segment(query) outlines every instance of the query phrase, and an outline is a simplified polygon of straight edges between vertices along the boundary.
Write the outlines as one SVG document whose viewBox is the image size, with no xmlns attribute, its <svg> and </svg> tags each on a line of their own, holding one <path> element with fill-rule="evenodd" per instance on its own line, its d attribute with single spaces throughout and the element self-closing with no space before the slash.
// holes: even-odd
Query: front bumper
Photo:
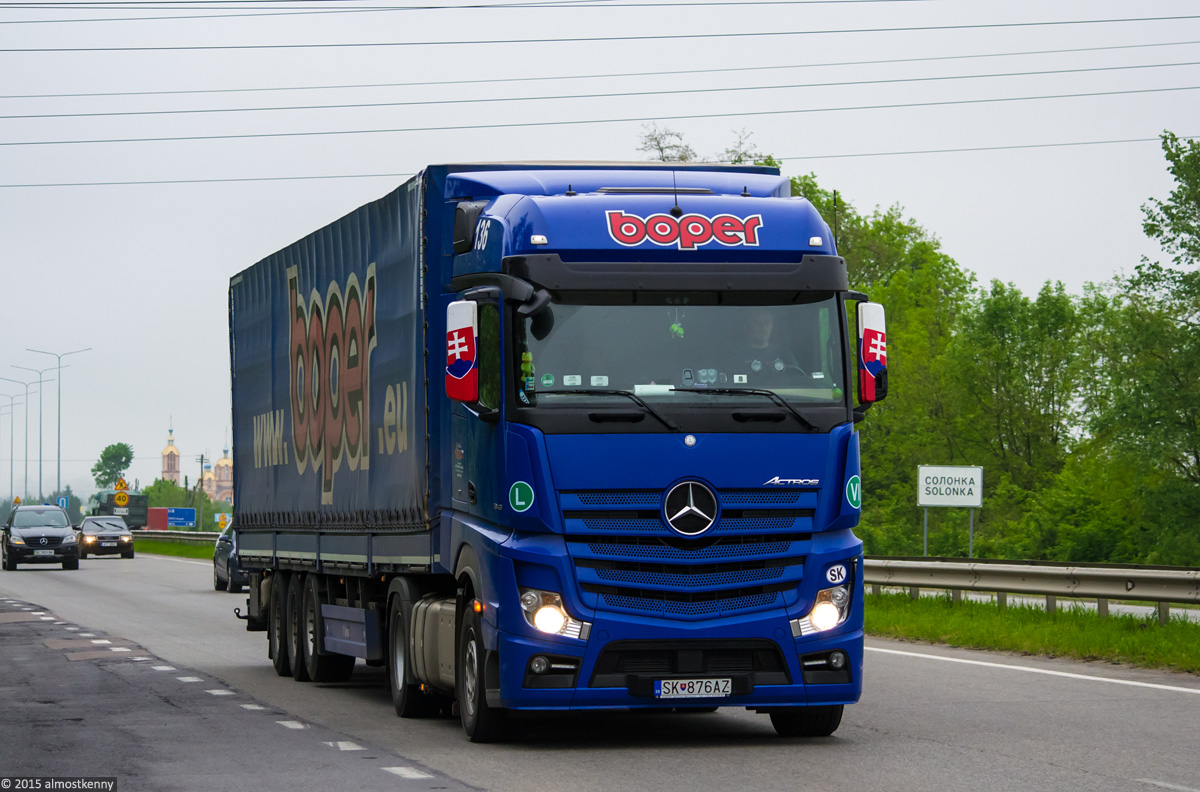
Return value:
<svg viewBox="0 0 1200 792">
<path fill-rule="evenodd" d="M 702 631 L 691 625 L 658 623 L 648 632 L 647 625 L 609 618 L 596 619 L 588 642 L 574 644 L 497 632 L 500 662 L 500 705 L 507 708 L 540 710 L 735 706 L 754 709 L 784 706 L 850 704 L 860 699 L 862 684 L 863 631 L 839 629 L 829 633 L 793 639 L 785 616 L 776 610 L 756 620 L 722 620 L 705 624 Z M 656 698 L 654 682 L 669 679 L 731 679 L 731 695 L 707 698 Z M 802 658 L 824 657 L 837 649 L 849 658 L 843 674 L 808 674 L 811 683 L 806 685 Z M 577 672 L 531 676 L 529 661 L 540 654 L 561 666 L 577 665 Z M 641 657 L 619 668 L 614 665 L 613 652 L 637 647 Z M 736 659 L 738 652 L 756 651 L 753 670 Z M 773 655 L 779 662 L 763 662 Z"/>
<path fill-rule="evenodd" d="M 99 540 L 92 543 L 84 543 L 80 545 L 85 553 L 90 556 L 97 555 L 117 555 L 133 550 L 133 542 L 121 542 L 117 540 L 114 546 L 105 546 L 114 544 L 111 540 Z"/>
<path fill-rule="evenodd" d="M 73 543 L 48 549 L 48 552 L 38 552 L 43 549 L 36 546 L 7 544 L 5 551 L 9 558 L 19 564 L 40 563 L 61 563 L 66 560 L 78 559 L 79 555 L 78 544 Z"/>
</svg>

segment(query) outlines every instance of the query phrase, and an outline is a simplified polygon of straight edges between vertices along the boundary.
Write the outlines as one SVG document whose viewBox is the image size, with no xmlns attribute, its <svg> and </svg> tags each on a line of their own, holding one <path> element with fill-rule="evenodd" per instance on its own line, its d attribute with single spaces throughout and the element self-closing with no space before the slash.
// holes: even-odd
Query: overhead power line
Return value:
<svg viewBox="0 0 1200 792">
<path fill-rule="evenodd" d="M 192 95 L 206 94 L 338 90 L 484 84 L 597 79 L 768 71 L 851 66 L 896 64 L 1055 54 L 1060 54 L 1197 45 L 1200 40 L 1091 47 L 950 55 L 767 66 L 757 66 L 576 75 L 543 75 L 528 77 L 491 78 L 415 81 L 409 82 L 298 86 L 150 91 L 105 92 L 0 95 L 0 99 L 23 99 L 137 96 Z"/>
<path fill-rule="evenodd" d="M 119 111 L 80 113 L 56 113 L 0 115 L 0 120 L 32 119 L 117 117 L 286 111 L 333 110 L 399 107 L 411 107 L 539 101 L 686 95 L 713 93 L 744 92 L 931 82 L 1089 73 L 1192 66 L 1200 65 L 1200 60 L 1175 63 L 1101 67 L 982 74 L 824 82 L 783 85 L 762 85 L 645 91 L 635 91 L 580 94 L 563 94 L 546 96 L 492 97 L 457 99 L 260 107 Z"/>
<path fill-rule="evenodd" d="M 328 43 L 159 46 L 1 48 L 2 53 L 126 52 L 158 52 L 313 49 L 469 46 L 521 44 L 572 43 L 592 43 L 628 41 L 702 40 L 741 38 L 790 37 L 874 33 L 957 31 L 987 29 L 1005 29 L 1177 21 L 1200 19 L 1200 15 L 1178 15 L 1156 17 L 999 23 L 879 28 L 854 28 L 794 31 L 769 31 L 726 33 L 667 34 L 639 36 L 604 36 L 549 38 L 452 40 L 393 42 L 350 42 Z"/>
<path fill-rule="evenodd" d="M 34 188 L 203 184 L 345 179 L 388 178 L 409 178 L 413 173 L 377 173 L 369 174 L 314 175 L 263 177 L 149 180 L 46 183 L 0 184 L 0 188 Z M 932 149 L 883 152 L 867 152 L 786 157 L 778 157 L 782 161 L 805 161 L 809 160 L 901 156 L 1055 148 L 1159 142 L 1159 137 L 1086 141 Z M 1183 140 L 1200 139 L 1200 136 L 1178 136 Z"/>
<path fill-rule="evenodd" d="M 925 3 L 937 0 L 717 0 L 713 2 L 691 2 L 669 3 L 656 2 L 614 3 L 592 0 L 577 2 L 554 0 L 550 2 L 529 2 L 459 5 L 393 6 L 341 6 L 290 5 L 284 10 L 277 10 L 279 6 L 231 3 L 226 0 L 214 0 L 213 11 L 249 11 L 253 13 L 235 13 L 175 14 L 167 16 L 16 20 L 0 20 L 0 24 L 46 24 L 211 19 L 356 13 L 458 10 L 562 9 L 675 7 L 804 5 Z M 126 2 L 103 3 L 99 2 L 38 4 L 20 3 L 0 3 L 0 10 L 72 10 L 83 11 L 93 9 L 108 11 L 123 10 L 175 10 L 171 5 L 163 5 L 157 0 L 152 5 Z M 189 10 L 202 7 L 194 4 L 182 4 Z"/>
<path fill-rule="evenodd" d="M 556 120 L 550 121 L 444 125 L 418 127 L 235 134 L 63 140 L 13 141 L 0 142 L 0 147 L 55 145 L 161 142 L 306 137 L 446 131 L 472 131 L 490 129 L 522 128 L 684 120 L 708 118 L 735 118 L 854 111 L 940 107 L 1111 96 L 1152 94 L 1198 90 L 1200 86 L 1178 87 L 1089 92 L 1034 96 L 952 100 L 907 103 L 715 113 L 703 113 L 598 119 Z"/>
</svg>

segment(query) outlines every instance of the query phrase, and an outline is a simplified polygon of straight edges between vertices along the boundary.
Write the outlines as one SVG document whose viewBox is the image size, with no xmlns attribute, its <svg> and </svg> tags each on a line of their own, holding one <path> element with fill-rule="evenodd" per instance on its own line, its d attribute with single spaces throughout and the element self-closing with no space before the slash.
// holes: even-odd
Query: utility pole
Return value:
<svg viewBox="0 0 1200 792">
<path fill-rule="evenodd" d="M 9 398 L 9 403 L 8 412 L 10 419 L 10 456 L 9 460 L 10 476 L 10 490 L 9 501 L 11 502 L 14 498 L 14 456 L 13 452 L 14 428 L 14 421 L 15 405 L 21 397 L 5 394 L 0 394 L 0 398 Z"/>
<path fill-rule="evenodd" d="M 58 374 L 57 372 L 58 384 L 57 429 L 56 433 L 57 443 L 57 450 L 56 459 L 57 463 L 56 486 L 56 492 L 62 492 L 61 483 L 61 368 L 62 370 L 61 359 L 66 356 L 90 351 L 91 348 L 82 349 L 64 353 L 56 353 L 26 348 L 28 351 L 55 356 L 57 360 Z"/>
<path fill-rule="evenodd" d="M 44 497 L 44 492 L 42 483 L 43 463 L 43 412 L 42 392 L 39 387 L 39 410 L 38 443 L 39 458 L 38 463 L 38 501 L 42 501 Z M 51 367 L 40 370 L 13 364 L 12 367 L 32 372 L 37 373 L 39 378 L 38 380 L 39 385 L 52 379 L 43 379 L 44 373 L 55 368 Z"/>
<path fill-rule="evenodd" d="M 11 382 L 22 385 L 25 389 L 25 454 L 24 452 L 25 462 L 23 488 L 23 497 L 28 500 L 28 460 L 29 456 L 28 451 L 28 418 L 29 390 L 31 383 L 4 377 L 0 377 L 0 380 Z"/>
<path fill-rule="evenodd" d="M 204 465 L 207 457 L 203 453 L 197 458 L 200 466 L 200 471 L 196 487 L 196 494 L 195 501 L 197 509 L 197 530 L 203 530 L 203 500 L 201 496 L 204 480 L 203 476 L 204 472 Z"/>
</svg>

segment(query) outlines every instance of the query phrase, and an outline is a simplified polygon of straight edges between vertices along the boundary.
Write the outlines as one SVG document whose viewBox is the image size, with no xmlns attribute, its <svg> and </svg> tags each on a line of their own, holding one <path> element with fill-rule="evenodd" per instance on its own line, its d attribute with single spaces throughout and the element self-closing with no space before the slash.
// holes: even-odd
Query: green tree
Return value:
<svg viewBox="0 0 1200 792">
<path fill-rule="evenodd" d="M 131 446 L 125 443 L 116 443 L 108 446 L 102 451 L 98 460 L 91 470 L 97 489 L 111 489 L 128 469 L 133 459 L 133 450 Z"/>
</svg>

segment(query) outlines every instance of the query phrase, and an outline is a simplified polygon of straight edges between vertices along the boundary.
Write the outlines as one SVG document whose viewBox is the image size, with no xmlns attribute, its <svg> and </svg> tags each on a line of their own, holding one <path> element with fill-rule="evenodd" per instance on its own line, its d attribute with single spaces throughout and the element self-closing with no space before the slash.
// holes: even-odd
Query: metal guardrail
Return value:
<svg viewBox="0 0 1200 792">
<path fill-rule="evenodd" d="M 133 532 L 135 545 L 138 539 L 154 540 L 182 544 L 213 544 L 221 532 L 142 530 Z"/>
<path fill-rule="evenodd" d="M 1096 599 L 1100 615 L 1107 615 L 1109 599 L 1148 601 L 1157 603 L 1160 623 L 1169 620 L 1169 603 L 1200 604 L 1200 569 L 1141 566 L 1118 566 L 1095 564 L 1073 565 L 1052 565 L 1044 563 L 980 560 L 865 558 L 864 581 L 878 591 L 880 586 L 905 587 L 914 599 L 922 588 L 947 589 L 957 598 L 965 591 L 996 593 L 1000 607 L 1006 607 L 1008 593 L 1045 596 L 1048 611 L 1054 611 L 1058 597 Z"/>
</svg>

